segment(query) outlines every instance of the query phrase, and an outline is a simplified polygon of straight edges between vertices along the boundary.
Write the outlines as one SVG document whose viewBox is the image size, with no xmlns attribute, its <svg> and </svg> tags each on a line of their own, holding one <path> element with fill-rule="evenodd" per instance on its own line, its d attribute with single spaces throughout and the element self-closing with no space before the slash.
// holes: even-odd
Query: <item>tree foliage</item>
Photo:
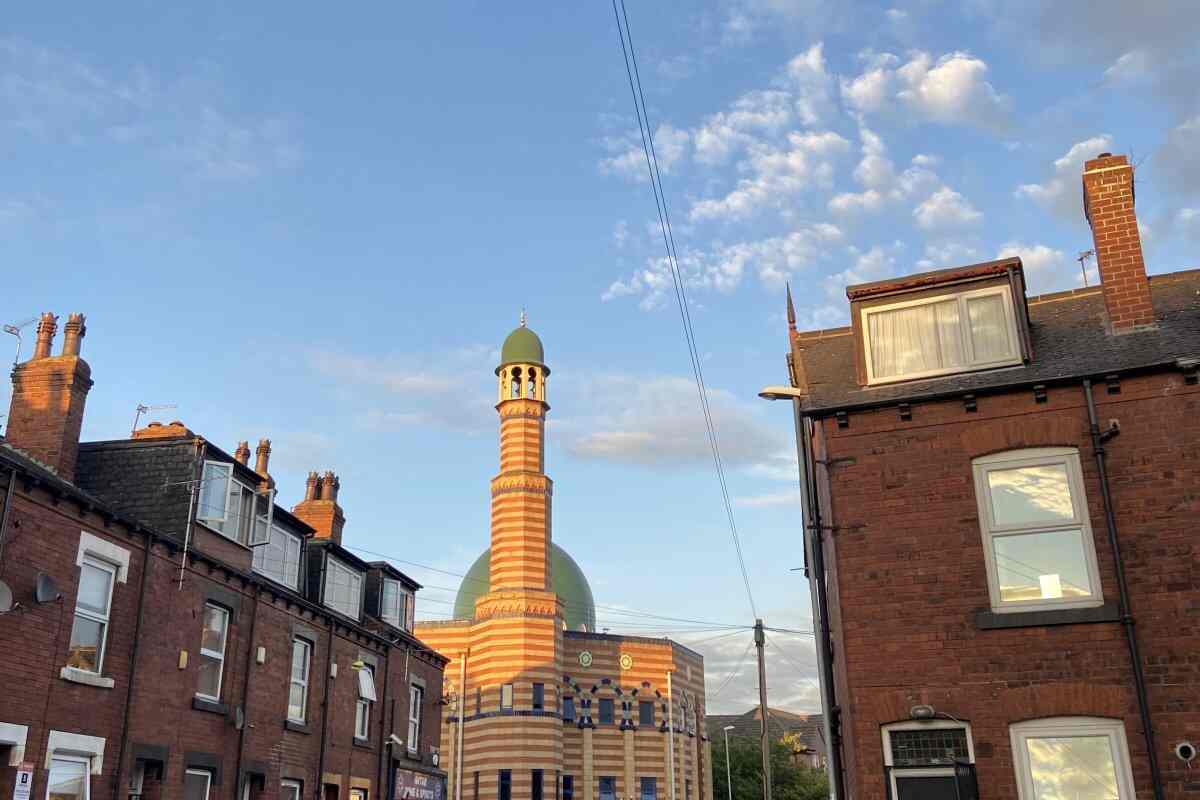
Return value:
<svg viewBox="0 0 1200 800">
<path fill-rule="evenodd" d="M 828 779 L 825 772 L 792 762 L 792 747 L 775 740 L 771 746 L 772 800 L 825 800 L 829 795 Z M 736 737 L 729 740 L 730 756 L 729 771 L 732 782 L 732 800 L 763 800 L 763 790 L 761 748 L 758 740 L 744 737 Z M 726 779 L 726 754 L 723 740 L 715 740 L 712 752 L 712 760 L 714 800 L 728 800 L 729 796 Z"/>
</svg>

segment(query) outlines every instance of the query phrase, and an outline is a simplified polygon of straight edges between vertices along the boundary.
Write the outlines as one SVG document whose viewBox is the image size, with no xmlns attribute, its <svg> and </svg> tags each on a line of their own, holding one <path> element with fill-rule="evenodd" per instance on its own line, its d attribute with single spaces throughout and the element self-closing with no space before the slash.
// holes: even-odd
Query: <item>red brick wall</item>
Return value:
<svg viewBox="0 0 1200 800">
<path fill-rule="evenodd" d="M 266 764 L 266 791 L 254 797 L 276 798 L 281 776 L 302 778 L 307 797 L 316 797 L 330 628 L 327 615 L 310 611 L 283 591 L 258 590 L 244 575 L 197 558 L 191 562 L 179 589 L 180 551 L 160 543 L 152 547 L 128 728 L 124 721 L 146 540 L 115 521 L 107 529 L 99 517 L 68 498 L 55 498 L 37 487 L 29 495 L 19 477 L 0 572 L 23 608 L 0 619 L 0 721 L 29 726 L 25 760 L 36 764 L 33 797 L 44 797 L 47 773 L 43 766 L 49 729 L 79 733 L 106 738 L 102 775 L 92 777 L 92 798 L 112 798 L 118 775 L 120 740 L 169 747 L 169 761 L 161 786 L 147 782 L 148 797 L 179 797 L 188 750 L 220 757 L 222 777 L 211 798 L 238 798 L 238 755 L 244 738 L 242 761 Z M 350 625 L 337 625 L 332 643 L 339 676 L 331 682 L 324 772 L 341 776 L 340 798 L 347 798 L 351 776 L 370 780 L 372 799 L 387 797 L 380 784 L 380 747 L 391 730 L 406 739 L 408 708 L 404 643 L 389 648 Z M 69 642 L 79 571 L 75 561 L 83 529 L 130 551 L 128 581 L 115 585 L 103 673 L 116 684 L 111 690 L 72 683 L 59 677 Z M 231 716 L 193 709 L 201 630 L 201 608 L 209 596 L 237 609 L 227 640 L 222 701 L 231 708 L 244 703 L 246 726 L 239 733 Z M 311 632 L 314 645 L 308 704 L 308 732 L 285 730 L 292 635 L 297 630 Z M 373 656 L 379 665 L 369 747 L 352 744 L 357 683 L 351 665 L 360 655 Z M 434 705 L 442 686 L 440 662 L 414 649 L 408 660 L 410 674 L 424 678 L 427 688 L 421 752 L 440 741 L 440 717 Z M 62 601 L 39 605 L 31 597 L 39 570 L 53 576 L 63 593 Z M 0 767 L 0 793 L 11 790 L 15 769 Z M 265 648 L 265 662 L 258 666 L 254 657 L 258 646 Z M 189 653 L 186 669 L 179 669 L 180 651 Z M 126 746 L 124 769 L 129 767 L 131 744 Z M 6 475 L 0 477 L 0 498 L 7 487 Z M 396 722 L 391 725 L 393 698 Z"/>
<path fill-rule="evenodd" d="M 1150 796 L 1148 764 L 1123 628 L 1118 622 L 979 631 L 974 611 L 990 607 L 971 465 L 975 456 L 1022 447 L 1071 446 L 1079 449 L 1105 601 L 1116 601 L 1118 592 L 1081 386 L 1050 389 L 1047 403 L 1037 404 L 1031 391 L 978 398 L 978 412 L 968 413 L 958 400 L 913 405 L 911 421 L 902 422 L 894 408 L 851 414 L 849 428 L 825 419 L 819 424 L 833 465 L 827 471 L 832 502 L 824 523 L 833 526 L 831 596 L 838 602 L 835 668 L 844 717 L 850 797 L 871 800 L 885 797 L 880 725 L 907 718 L 909 707 L 924 702 L 972 724 L 980 786 L 989 800 L 1017 798 L 1009 741 L 1008 724 L 1035 717 L 1073 714 L 1124 718 L 1139 796 Z M 1172 753 L 1175 742 L 1200 738 L 1200 562 L 1195 538 L 1200 512 L 1200 391 L 1175 373 L 1122 379 L 1119 394 L 1108 394 L 1103 383 L 1094 388 L 1101 425 L 1117 419 L 1122 433 L 1108 443 L 1108 465 L 1118 527 L 1147 678 L 1159 760 L 1172 797 L 1184 797 L 1183 781 L 1191 777 Z"/>
<path fill-rule="evenodd" d="M 1096 255 L 1110 326 L 1115 333 L 1154 323 L 1154 314 L 1134 206 L 1134 172 L 1125 155 L 1105 155 L 1086 162 L 1082 179 L 1085 199 L 1085 211 L 1092 228 Z"/>
</svg>

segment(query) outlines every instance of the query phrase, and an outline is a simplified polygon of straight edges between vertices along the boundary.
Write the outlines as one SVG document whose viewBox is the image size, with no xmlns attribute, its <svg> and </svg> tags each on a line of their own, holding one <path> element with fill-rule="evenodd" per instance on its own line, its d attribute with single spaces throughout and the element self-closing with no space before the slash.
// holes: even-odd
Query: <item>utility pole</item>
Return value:
<svg viewBox="0 0 1200 800">
<path fill-rule="evenodd" d="M 763 623 L 762 619 L 756 619 L 754 630 L 754 639 L 757 652 L 760 702 L 762 755 L 763 763 L 764 800 L 771 800 L 771 783 L 769 721 L 768 712 L 766 675 L 764 650 L 765 638 Z"/>
</svg>

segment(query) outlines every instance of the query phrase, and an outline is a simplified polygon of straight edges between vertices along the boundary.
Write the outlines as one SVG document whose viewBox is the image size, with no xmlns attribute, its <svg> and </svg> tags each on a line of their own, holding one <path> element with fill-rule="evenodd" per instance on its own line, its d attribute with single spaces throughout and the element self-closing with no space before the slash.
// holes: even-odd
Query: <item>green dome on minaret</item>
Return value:
<svg viewBox="0 0 1200 800">
<path fill-rule="evenodd" d="M 523 311 L 520 325 L 509 334 L 502 345 L 500 367 L 516 363 L 544 366 L 544 349 L 540 338 L 530 329 L 526 325 L 526 319 Z"/>
<path fill-rule="evenodd" d="M 551 575 L 552 589 L 564 605 L 564 618 L 567 629 L 577 631 L 583 629 L 593 632 L 597 629 L 593 595 L 585 575 L 576 562 L 560 546 L 552 543 L 551 564 Z M 470 619 L 474 617 L 476 600 L 490 590 L 490 549 L 485 551 L 473 564 L 462 582 L 454 604 L 454 619 Z"/>
</svg>

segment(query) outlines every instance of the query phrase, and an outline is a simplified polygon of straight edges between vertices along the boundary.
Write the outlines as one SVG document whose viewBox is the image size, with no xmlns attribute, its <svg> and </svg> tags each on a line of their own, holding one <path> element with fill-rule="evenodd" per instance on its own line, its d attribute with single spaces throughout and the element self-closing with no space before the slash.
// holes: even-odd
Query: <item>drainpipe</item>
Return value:
<svg viewBox="0 0 1200 800">
<path fill-rule="evenodd" d="M 10 471 L 8 485 L 3 510 L 0 514 L 0 566 L 3 566 L 3 552 L 8 520 L 13 499 L 14 490 L 16 482 L 17 471 L 14 466 Z"/>
<path fill-rule="evenodd" d="M 144 543 L 142 573 L 140 584 L 137 614 L 131 648 L 126 700 L 123 715 L 122 730 L 117 759 L 117 767 L 113 790 L 113 800 L 119 800 L 122 783 L 121 778 L 124 767 L 124 757 L 129 737 L 129 729 L 134 685 L 137 668 L 137 657 L 139 652 L 140 636 L 144 614 L 144 604 L 152 556 L 152 538 L 148 533 L 144 533 Z M 164 772 L 167 765 L 163 764 Z"/>
<path fill-rule="evenodd" d="M 259 589 L 254 585 L 254 597 L 249 635 L 249 644 L 247 652 L 245 675 L 242 694 L 242 725 L 239 735 L 237 763 L 237 790 L 240 797 L 245 796 L 239 793 L 245 790 L 242 785 L 244 778 L 242 773 L 243 767 L 245 743 L 249 717 L 248 700 L 251 675 L 254 668 L 256 647 L 255 636 L 259 598 Z M 291 653 L 289 648 L 287 655 L 290 675 Z"/>
<path fill-rule="evenodd" d="M 466 662 L 470 652 L 469 648 L 460 654 L 460 677 L 458 709 L 458 739 L 456 751 L 456 777 L 455 800 L 462 800 L 464 725 L 465 720 L 466 688 L 465 680 L 466 668 Z"/>
<path fill-rule="evenodd" d="M 799 399 L 793 398 L 793 404 L 803 506 L 805 521 L 803 535 L 809 586 L 817 637 L 816 653 L 823 715 L 822 724 L 830 776 L 830 799 L 836 800 L 845 796 L 840 734 L 835 739 L 833 717 L 837 706 L 832 660 L 831 634 L 828 619 L 828 605 L 823 546 L 822 525 L 812 446 L 812 421 L 802 414 Z"/>
<path fill-rule="evenodd" d="M 1118 434 L 1119 430 L 1115 427 L 1102 432 L 1098 422 L 1091 379 L 1084 379 L 1083 387 L 1087 405 L 1089 427 L 1099 478 L 1108 537 L 1113 556 L 1119 592 L 1120 616 L 1126 635 L 1129 653 L 1133 669 L 1140 716 L 1145 738 L 1155 800 L 1164 800 L 1164 788 L 1159 768 L 1144 674 L 1130 604 L 1126 577 L 1119 545 L 1119 540 L 1106 465 L 1105 442 Z"/>
<path fill-rule="evenodd" d="M 380 782 L 376 790 L 377 796 L 390 797 L 382 792 L 385 779 L 383 773 L 385 764 L 384 755 L 387 750 L 389 727 L 387 723 L 387 709 L 392 645 L 389 643 L 384 653 L 383 693 L 380 703 L 379 725 L 380 731 L 378 741 L 377 779 Z M 391 731 L 395 726 L 395 701 L 394 696 L 390 704 L 391 718 Z"/>
<path fill-rule="evenodd" d="M 315 800 L 322 800 L 323 792 L 323 779 L 325 760 L 328 721 L 330 714 L 329 702 L 331 675 L 334 662 L 334 630 L 336 626 L 336 620 L 330 615 L 326 615 L 329 626 L 329 633 L 327 651 L 327 661 L 324 678 L 322 706 L 322 719 L 316 792 L 314 796 Z M 322 552 L 321 586 L 324 587 L 326 569 L 328 554 Z"/>
</svg>

